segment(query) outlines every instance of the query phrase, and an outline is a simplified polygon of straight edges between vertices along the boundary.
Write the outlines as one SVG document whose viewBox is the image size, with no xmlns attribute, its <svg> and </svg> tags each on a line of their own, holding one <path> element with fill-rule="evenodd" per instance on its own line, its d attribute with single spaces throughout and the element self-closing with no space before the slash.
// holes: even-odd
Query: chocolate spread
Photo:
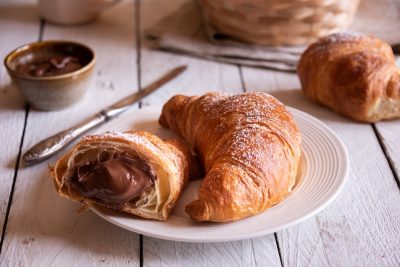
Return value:
<svg viewBox="0 0 400 267">
<path fill-rule="evenodd" d="M 103 162 L 88 163 L 87 165 L 80 166 L 76 168 L 71 178 L 73 186 L 84 196 L 88 198 L 111 204 L 121 204 L 134 199 L 140 196 L 142 192 L 152 184 L 156 178 L 145 161 L 139 158 L 128 155 L 116 155 L 113 158 Z"/>
<path fill-rule="evenodd" d="M 17 72 L 23 75 L 26 75 L 36 77 L 52 76 L 64 74 L 75 71 L 83 67 L 81 63 L 80 63 L 78 58 L 71 56 L 64 56 L 60 55 L 58 56 L 54 56 L 47 58 L 37 59 L 31 62 L 26 63 L 18 65 L 16 69 Z"/>
</svg>

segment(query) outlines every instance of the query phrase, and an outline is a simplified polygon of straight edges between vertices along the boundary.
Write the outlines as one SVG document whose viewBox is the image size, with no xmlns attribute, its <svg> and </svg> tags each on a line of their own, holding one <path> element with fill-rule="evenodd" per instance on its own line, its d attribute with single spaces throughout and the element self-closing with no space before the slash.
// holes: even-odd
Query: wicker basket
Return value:
<svg viewBox="0 0 400 267">
<path fill-rule="evenodd" d="M 202 6 L 206 22 L 212 25 L 220 32 L 235 38 L 241 41 L 264 45 L 298 45 L 310 43 L 319 37 L 338 31 L 342 30 L 349 26 L 352 21 L 360 0 L 198 0 Z"/>
</svg>

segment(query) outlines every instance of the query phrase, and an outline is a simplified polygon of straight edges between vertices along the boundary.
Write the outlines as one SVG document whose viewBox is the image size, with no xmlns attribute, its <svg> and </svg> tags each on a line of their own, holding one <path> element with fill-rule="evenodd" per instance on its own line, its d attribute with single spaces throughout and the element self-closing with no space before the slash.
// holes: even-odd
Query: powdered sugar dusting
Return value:
<svg viewBox="0 0 400 267">
<path fill-rule="evenodd" d="M 111 131 L 109 131 L 104 133 L 98 134 L 88 135 L 82 138 L 82 141 L 87 141 L 96 139 L 98 140 L 102 140 L 110 138 L 121 138 L 125 139 L 127 136 L 125 133 L 121 132 Z"/>
<path fill-rule="evenodd" d="M 290 146 L 299 143 L 299 135 L 296 136 L 297 128 L 293 120 L 282 103 L 270 95 L 262 92 L 249 92 L 230 96 L 220 93 L 209 93 L 199 98 L 197 102 L 197 110 L 206 116 L 200 116 L 202 128 L 206 128 L 205 132 L 201 130 L 198 134 L 208 133 L 207 138 L 201 137 L 195 138 L 198 142 L 195 146 L 205 157 L 206 170 L 220 158 L 230 157 L 229 159 L 250 167 L 261 169 L 266 167 L 268 159 L 272 158 L 273 149 L 266 148 L 271 144 L 266 140 L 276 135 L 280 136 L 280 140 L 284 141 L 288 140 Z M 258 162 L 264 162 L 257 167 Z M 212 150 L 215 154 L 210 154 Z M 212 138 L 216 140 L 211 141 Z"/>
<path fill-rule="evenodd" d="M 368 36 L 361 33 L 357 32 L 346 31 L 348 32 L 340 32 L 328 35 L 320 39 L 324 42 L 334 43 L 341 42 L 357 41 L 366 36 Z"/>
<path fill-rule="evenodd" d="M 356 32 L 352 32 L 348 31 L 349 32 L 340 32 L 332 34 L 326 36 L 321 38 L 310 46 L 306 51 L 304 54 L 312 52 L 313 53 L 321 55 L 326 54 L 326 53 L 331 47 L 340 45 L 341 44 L 346 45 L 346 44 L 358 42 L 363 39 L 373 39 L 373 37 Z"/>
</svg>

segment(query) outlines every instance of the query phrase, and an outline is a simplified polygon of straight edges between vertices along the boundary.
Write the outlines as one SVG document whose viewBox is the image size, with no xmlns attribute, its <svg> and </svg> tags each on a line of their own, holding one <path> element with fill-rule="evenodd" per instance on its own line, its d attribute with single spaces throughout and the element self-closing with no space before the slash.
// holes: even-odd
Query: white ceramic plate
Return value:
<svg viewBox="0 0 400 267">
<path fill-rule="evenodd" d="M 236 222 L 224 223 L 197 223 L 191 220 L 184 210 L 185 205 L 197 197 L 197 193 L 201 180 L 190 182 L 167 221 L 161 222 L 141 219 L 115 211 L 97 208 L 93 208 L 94 212 L 109 222 L 126 229 L 149 236 L 169 240 L 193 242 L 214 242 L 238 240 L 256 237 L 272 233 L 293 225 L 314 215 L 328 205 L 338 194 L 344 185 L 347 177 L 349 162 L 346 150 L 342 142 L 327 126 L 317 119 L 305 113 L 293 108 L 289 108 L 295 119 L 302 133 L 302 158 L 297 183 L 294 189 L 284 201 L 260 214 Z M 123 114 L 110 123 L 101 128 L 96 132 L 104 132 L 110 130 L 116 130 L 120 131 L 132 129 L 150 131 L 164 138 L 175 136 L 171 131 L 163 128 L 157 122 L 161 107 L 157 108 L 147 108 L 140 110 L 131 110 Z"/>
</svg>

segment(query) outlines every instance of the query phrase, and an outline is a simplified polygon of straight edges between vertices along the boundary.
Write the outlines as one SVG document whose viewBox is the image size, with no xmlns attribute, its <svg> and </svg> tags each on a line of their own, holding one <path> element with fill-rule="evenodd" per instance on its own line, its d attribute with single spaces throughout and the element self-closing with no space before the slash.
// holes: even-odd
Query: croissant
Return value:
<svg viewBox="0 0 400 267">
<path fill-rule="evenodd" d="M 297 68 L 298 75 L 305 94 L 311 99 L 330 108 L 338 113 L 362 122 L 375 122 L 380 120 L 400 117 L 400 72 L 395 63 L 395 59 L 391 47 L 386 43 L 374 37 L 360 34 L 338 33 L 321 38 L 310 46 L 302 55 Z"/>
<path fill-rule="evenodd" d="M 199 189 L 199 198 L 186 206 L 186 211 L 194 220 L 203 221 L 225 222 L 238 220 L 261 212 L 269 207 L 278 203 L 290 192 L 294 184 L 301 153 L 301 137 L 298 129 L 292 117 L 286 110 L 284 105 L 270 95 L 263 93 L 246 93 L 230 96 L 220 93 L 208 93 L 202 96 L 194 97 L 178 95 L 171 98 L 163 107 L 159 121 L 161 125 L 171 128 L 175 132 L 183 137 L 198 155 L 204 167 L 206 175 Z"/>
<path fill-rule="evenodd" d="M 51 172 L 53 176 L 56 189 L 61 196 L 74 201 L 80 202 L 87 206 L 94 204 L 130 213 L 145 218 L 159 220 L 166 220 L 187 182 L 189 174 L 189 152 L 185 145 L 175 140 L 164 141 L 149 132 L 140 132 L 130 131 L 124 133 L 112 132 L 84 137 L 77 145 L 57 162 Z"/>
</svg>

